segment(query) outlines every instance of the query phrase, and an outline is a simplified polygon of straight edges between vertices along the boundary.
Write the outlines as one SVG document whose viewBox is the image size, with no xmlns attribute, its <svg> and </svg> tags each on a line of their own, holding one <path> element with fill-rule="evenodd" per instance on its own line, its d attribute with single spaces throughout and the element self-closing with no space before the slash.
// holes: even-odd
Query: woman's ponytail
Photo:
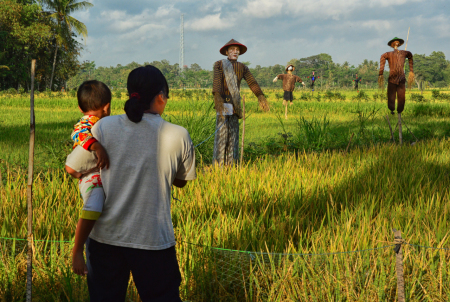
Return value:
<svg viewBox="0 0 450 302">
<path fill-rule="evenodd" d="M 143 104 L 138 97 L 134 96 L 131 96 L 128 101 L 126 101 L 124 109 L 129 120 L 135 123 L 139 123 L 142 119 L 144 112 L 147 108 L 144 108 Z"/>
</svg>

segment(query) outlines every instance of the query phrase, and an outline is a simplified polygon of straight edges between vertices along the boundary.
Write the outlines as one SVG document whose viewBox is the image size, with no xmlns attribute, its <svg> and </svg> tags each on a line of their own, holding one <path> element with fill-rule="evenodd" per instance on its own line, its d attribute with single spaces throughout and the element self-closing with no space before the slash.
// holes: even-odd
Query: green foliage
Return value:
<svg viewBox="0 0 450 302">
<path fill-rule="evenodd" d="M 417 117 L 421 116 L 436 117 L 447 117 L 450 115 L 450 111 L 448 108 L 441 105 L 421 104 L 419 104 L 413 108 L 413 115 Z"/>
<path fill-rule="evenodd" d="M 425 102 L 427 101 L 425 97 L 421 94 L 417 93 L 412 93 L 411 96 L 411 101 L 420 102 Z"/>
<path fill-rule="evenodd" d="M 118 89 L 117 88 L 114 92 L 114 97 L 118 98 L 119 100 L 122 96 L 122 94 L 120 90 Z"/>
<path fill-rule="evenodd" d="M 362 90 L 361 90 L 356 94 L 358 95 L 353 96 L 352 99 L 355 100 L 360 101 L 364 100 L 365 101 L 369 101 L 370 99 L 366 92 Z"/>
<path fill-rule="evenodd" d="M 386 93 L 384 93 L 380 91 L 381 92 L 375 92 L 372 97 L 374 101 L 384 101 L 386 98 Z"/>
</svg>

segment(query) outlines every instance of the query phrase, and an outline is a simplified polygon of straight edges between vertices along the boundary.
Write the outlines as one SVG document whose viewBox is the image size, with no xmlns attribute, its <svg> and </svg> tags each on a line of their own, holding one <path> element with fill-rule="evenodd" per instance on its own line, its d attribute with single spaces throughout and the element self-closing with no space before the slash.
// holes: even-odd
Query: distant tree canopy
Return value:
<svg viewBox="0 0 450 302">
<path fill-rule="evenodd" d="M 40 91 L 50 87 L 53 62 L 55 67 L 53 84 L 51 88 L 58 89 L 65 86 L 66 81 L 71 77 L 77 75 L 80 67 L 78 59 L 83 46 L 75 40 L 76 36 L 72 30 L 64 31 L 64 39 L 61 38 L 60 29 L 54 18 L 39 4 L 43 1 L 31 0 L 0 0 L 0 65 L 9 67 L 0 69 L 0 89 L 16 88 L 21 87 L 28 90 L 30 86 L 30 74 L 31 60 L 36 59 L 36 85 Z M 53 2 L 64 5 L 66 0 L 54 0 Z M 54 52 L 58 44 L 59 50 L 56 57 Z"/>
<path fill-rule="evenodd" d="M 87 30 L 84 24 L 69 15 L 80 9 L 85 9 L 92 6 L 90 2 L 79 0 L 0 0 L 0 91 L 11 88 L 28 90 L 30 86 L 30 65 L 32 59 L 37 59 L 36 86 L 41 91 L 48 88 L 58 90 L 62 88 L 77 88 L 84 80 L 95 79 L 105 82 L 111 88 L 125 88 L 128 74 L 141 64 L 134 62 L 124 66 L 120 65 L 113 67 L 96 67 L 95 62 L 86 61 L 81 64 L 78 60 L 83 46 L 75 40 L 78 34 L 86 38 Z M 296 67 L 294 74 L 300 76 L 307 85 L 314 70 L 317 79 L 315 87 L 326 89 L 353 86 L 356 72 L 361 80 L 361 87 L 376 87 L 379 67 L 378 61 L 365 60 L 356 67 L 346 62 L 342 64 L 333 62 L 331 55 L 324 53 L 308 57 L 290 60 L 287 64 L 292 64 Z M 166 60 L 147 62 L 141 65 L 151 64 L 159 68 L 166 77 L 171 87 L 212 88 L 213 69 L 204 70 L 196 63 L 181 68 L 178 64 L 171 64 Z M 414 54 L 416 80 L 417 86 L 442 87 L 450 85 L 450 64 L 442 51 L 435 51 L 429 55 L 421 54 Z M 265 67 L 258 65 L 254 67 L 247 61 L 243 61 L 250 69 L 260 86 L 271 88 L 281 88 L 281 84 L 271 82 L 274 77 L 285 72 L 285 65 L 276 65 Z M 247 86 L 244 80 L 242 86 Z M 386 79 L 389 72 L 385 72 Z M 405 70 L 408 71 L 408 63 Z"/>
<path fill-rule="evenodd" d="M 105 82 L 109 86 L 115 88 L 125 88 L 128 75 L 130 71 L 139 66 L 154 65 L 162 71 L 169 83 L 170 87 L 177 88 L 185 87 L 198 88 L 212 88 L 213 70 L 203 70 L 199 65 L 194 63 L 189 67 L 184 67 L 182 74 L 178 64 L 171 65 L 168 60 L 140 63 L 133 62 L 125 66 L 119 64 L 115 67 L 101 67 L 95 68 L 95 63 L 86 61 L 81 66 L 81 71 L 67 82 L 70 88 L 77 88 L 84 80 L 95 79 Z M 305 58 L 290 60 L 287 64 L 292 64 L 296 67 L 294 74 L 299 75 L 306 84 L 310 83 L 313 70 L 317 78 L 316 86 L 325 89 L 347 87 L 353 87 L 356 74 L 362 79 L 361 83 L 362 87 L 373 88 L 377 87 L 379 68 L 379 62 L 366 59 L 356 67 L 346 62 L 342 64 L 334 63 L 330 55 L 323 53 Z M 431 87 L 442 87 L 450 85 L 450 62 L 446 60 L 443 52 L 434 52 L 429 56 L 414 54 L 414 69 L 417 79 L 417 84 L 420 85 L 420 81 L 425 82 Z M 256 66 L 252 68 L 250 62 L 242 62 L 250 68 L 260 86 L 270 88 L 281 88 L 281 84 L 272 81 L 276 75 L 285 73 L 285 65 L 278 64 L 267 67 Z M 388 64 L 386 64 L 385 77 L 387 78 L 389 73 Z M 406 73 L 410 70 L 406 61 Z M 244 80 L 242 86 L 247 87 Z"/>
</svg>

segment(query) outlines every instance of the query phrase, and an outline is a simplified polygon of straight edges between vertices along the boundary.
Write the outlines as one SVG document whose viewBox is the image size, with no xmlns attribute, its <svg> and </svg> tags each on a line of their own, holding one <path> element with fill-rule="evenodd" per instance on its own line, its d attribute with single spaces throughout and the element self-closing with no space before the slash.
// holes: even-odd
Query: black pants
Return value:
<svg viewBox="0 0 450 302">
<path fill-rule="evenodd" d="M 388 107 L 392 112 L 395 111 L 395 100 L 397 96 L 397 112 L 400 113 L 404 110 L 405 100 L 405 94 L 406 90 L 405 86 L 405 82 L 401 82 L 397 85 L 389 82 L 388 85 L 387 91 L 388 101 Z"/>
<path fill-rule="evenodd" d="M 292 102 L 293 100 L 293 92 L 289 91 L 284 91 L 284 100 Z"/>
<path fill-rule="evenodd" d="M 131 272 L 140 297 L 142 301 L 167 302 L 181 302 L 179 295 L 179 288 L 181 281 L 181 277 L 174 247 L 163 250 L 146 250 L 115 246 L 101 243 L 89 238 L 86 244 L 86 249 L 88 272 L 87 280 L 90 298 L 91 302 L 103 301 L 113 302 L 117 301 L 124 302 L 126 298 L 126 293 Z"/>
</svg>

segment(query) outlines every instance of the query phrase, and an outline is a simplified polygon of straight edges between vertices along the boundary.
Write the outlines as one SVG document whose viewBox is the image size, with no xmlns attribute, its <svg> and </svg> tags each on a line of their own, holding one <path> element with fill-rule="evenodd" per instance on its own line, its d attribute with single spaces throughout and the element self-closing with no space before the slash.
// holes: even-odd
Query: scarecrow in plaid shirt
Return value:
<svg viewBox="0 0 450 302">
<path fill-rule="evenodd" d="M 232 39 L 220 49 L 220 53 L 228 58 L 218 61 L 214 63 L 213 91 L 216 112 L 217 112 L 213 157 L 213 163 L 221 165 L 230 165 L 237 161 L 239 152 L 239 121 L 243 116 L 241 108 L 240 93 L 240 84 L 242 79 L 245 79 L 249 87 L 258 99 L 261 109 L 265 111 L 269 110 L 268 103 L 260 87 L 246 65 L 237 61 L 239 55 L 244 54 L 247 50 L 246 46 Z"/>
</svg>

